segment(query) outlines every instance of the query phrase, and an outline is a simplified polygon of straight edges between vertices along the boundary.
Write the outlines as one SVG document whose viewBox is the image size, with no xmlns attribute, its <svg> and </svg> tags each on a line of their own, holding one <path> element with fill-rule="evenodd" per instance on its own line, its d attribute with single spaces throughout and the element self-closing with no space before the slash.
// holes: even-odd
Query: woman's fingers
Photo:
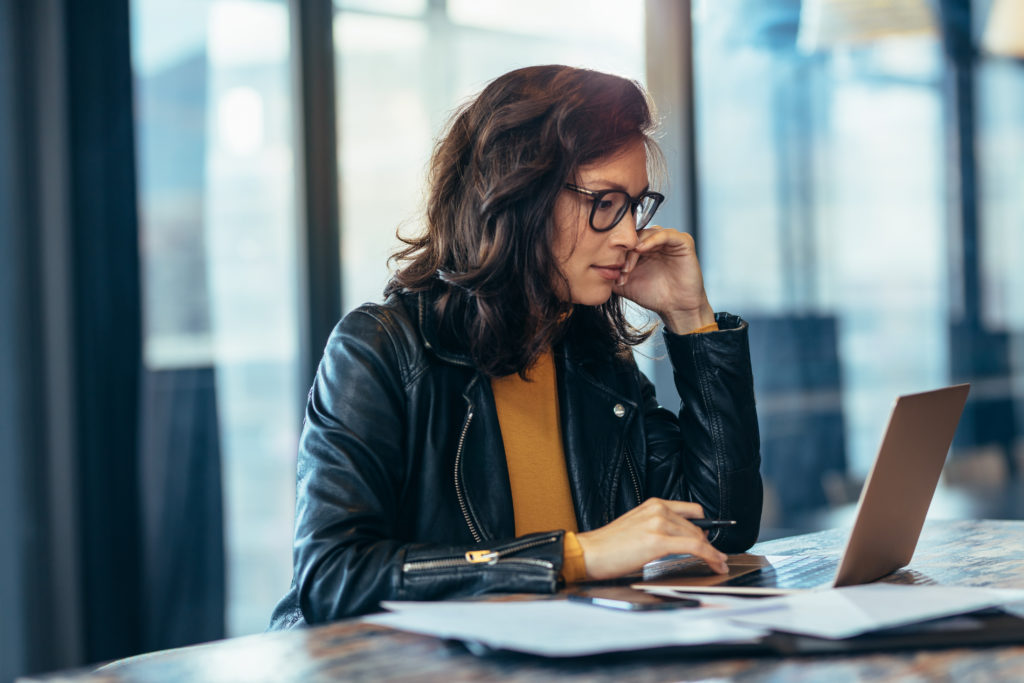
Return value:
<svg viewBox="0 0 1024 683">
<path fill-rule="evenodd" d="M 703 279 L 692 235 L 671 229 L 656 227 L 642 230 L 640 241 L 627 255 L 628 272 L 624 270 L 613 289 L 615 293 L 659 315 L 669 330 L 680 334 L 707 324 L 713 313 L 704 288 Z"/>
<path fill-rule="evenodd" d="M 716 549 L 704 539 L 698 540 L 688 536 L 679 536 L 676 540 L 666 544 L 663 555 L 674 554 L 689 554 L 701 558 L 714 572 L 723 574 L 728 573 L 727 556 Z"/>
<path fill-rule="evenodd" d="M 616 284 L 621 287 L 628 283 L 630 274 L 634 271 L 641 259 L 648 255 L 652 255 L 664 250 L 668 255 L 677 256 L 684 255 L 687 249 L 692 249 L 692 237 L 688 234 L 658 226 L 652 226 L 641 231 L 639 240 L 636 246 L 627 253 L 626 261 L 620 277 Z"/>
<path fill-rule="evenodd" d="M 629 274 L 635 267 L 641 255 L 634 249 L 626 254 L 626 261 L 620 275 L 615 284 L 620 287 L 624 285 L 628 282 Z"/>
<path fill-rule="evenodd" d="M 640 257 L 640 255 L 635 249 L 627 253 L 626 262 L 623 269 L 623 274 L 628 274 L 636 265 Z"/>
<path fill-rule="evenodd" d="M 707 532 L 696 527 L 687 521 L 678 523 L 682 529 L 678 530 L 674 537 L 670 550 L 666 550 L 664 554 L 688 553 L 701 558 L 715 571 L 719 573 L 727 573 L 728 569 L 726 564 L 727 556 L 713 547 L 707 539 Z"/>
<path fill-rule="evenodd" d="M 686 519 L 700 519 L 705 517 L 703 508 L 697 503 L 657 498 L 648 498 L 641 505 L 629 511 L 624 516 L 632 514 L 642 514 L 653 510 L 664 510 L 675 514 Z"/>
<path fill-rule="evenodd" d="M 649 252 L 659 247 L 671 247 L 685 250 L 694 248 L 694 241 L 692 235 L 677 230 L 664 228 L 660 226 L 653 226 L 642 231 L 639 241 L 634 249 L 642 253 Z"/>
<path fill-rule="evenodd" d="M 704 517 L 702 506 L 694 503 L 657 499 L 649 499 L 604 527 L 588 532 L 580 533 L 577 537 L 583 547 L 588 577 L 592 579 L 614 578 L 638 570 L 647 562 L 669 554 L 691 554 L 702 559 L 716 572 L 726 573 L 725 556 L 709 543 L 705 533 L 688 520 Z"/>
<path fill-rule="evenodd" d="M 695 503 L 657 499 L 650 499 L 644 503 L 650 510 L 646 515 L 654 526 L 651 530 L 655 546 L 654 551 L 663 555 L 667 554 L 688 553 L 701 558 L 714 570 L 721 573 L 727 572 L 726 555 L 714 548 L 707 540 L 707 533 L 694 525 L 688 520 L 703 518 L 704 514 L 701 506 Z"/>
</svg>

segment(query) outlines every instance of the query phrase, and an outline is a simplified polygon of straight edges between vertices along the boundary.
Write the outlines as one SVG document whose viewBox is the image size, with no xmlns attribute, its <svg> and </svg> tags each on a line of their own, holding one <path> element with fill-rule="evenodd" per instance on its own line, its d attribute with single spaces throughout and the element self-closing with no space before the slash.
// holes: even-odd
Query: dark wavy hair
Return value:
<svg viewBox="0 0 1024 683">
<path fill-rule="evenodd" d="M 600 307 L 574 306 L 558 298 L 556 284 L 568 285 L 552 252 L 557 230 L 553 218 L 555 202 L 565 183 L 574 180 L 580 167 L 618 152 L 626 145 L 641 140 L 657 157 L 651 108 L 643 88 L 633 80 L 585 69 L 553 65 L 521 68 L 495 79 L 474 99 L 455 112 L 444 135 L 437 142 L 430 162 L 425 234 L 417 237 L 399 237 L 405 245 L 392 258 L 399 266 L 384 292 L 437 290 L 436 308 L 441 322 L 441 334 L 466 346 L 476 365 L 489 376 L 522 375 L 538 356 L 559 339 L 569 325 L 583 333 L 579 336 L 613 354 L 647 339 L 652 330 L 637 330 L 626 321 L 622 299 L 615 294 Z"/>
</svg>

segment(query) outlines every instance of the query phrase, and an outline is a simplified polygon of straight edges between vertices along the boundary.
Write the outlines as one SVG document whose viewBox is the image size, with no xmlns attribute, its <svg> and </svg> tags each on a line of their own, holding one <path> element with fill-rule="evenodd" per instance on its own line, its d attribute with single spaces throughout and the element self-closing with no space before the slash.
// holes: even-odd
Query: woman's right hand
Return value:
<svg viewBox="0 0 1024 683">
<path fill-rule="evenodd" d="M 610 523 L 593 531 L 578 533 L 577 538 L 583 550 L 587 579 L 596 580 L 616 578 L 640 570 L 644 564 L 668 554 L 691 554 L 705 561 L 717 573 L 727 573 L 726 556 L 708 542 L 705 532 L 687 520 L 704 517 L 703 509 L 696 503 L 651 498 Z"/>
</svg>

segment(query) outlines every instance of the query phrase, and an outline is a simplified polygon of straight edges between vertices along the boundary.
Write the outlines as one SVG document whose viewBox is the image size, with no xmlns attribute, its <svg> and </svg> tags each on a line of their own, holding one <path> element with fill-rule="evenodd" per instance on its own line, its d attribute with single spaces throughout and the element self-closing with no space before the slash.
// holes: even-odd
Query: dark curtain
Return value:
<svg viewBox="0 0 1024 683">
<path fill-rule="evenodd" d="M 129 11 L 129 0 L 37 0 L 0 0 L 0 407 L 0 675 L 3 681 L 23 674 L 71 667 L 224 636 L 224 576 L 218 424 L 212 368 L 196 368 L 144 373 Z"/>
<path fill-rule="evenodd" d="M 144 374 L 141 455 L 140 460 L 143 536 L 144 651 L 171 648 L 224 637 L 225 574 L 218 422 L 213 368 L 185 368 L 148 371 Z"/>
</svg>

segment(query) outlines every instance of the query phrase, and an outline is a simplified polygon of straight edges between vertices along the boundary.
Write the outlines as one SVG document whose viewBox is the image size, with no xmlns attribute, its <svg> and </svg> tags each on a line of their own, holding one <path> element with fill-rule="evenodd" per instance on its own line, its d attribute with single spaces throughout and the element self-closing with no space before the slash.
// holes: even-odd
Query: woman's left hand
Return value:
<svg viewBox="0 0 1024 683">
<path fill-rule="evenodd" d="M 614 292 L 658 314 L 670 331 L 681 334 L 714 322 L 714 313 L 708 301 L 693 238 L 690 234 L 671 229 L 654 226 L 640 231 L 638 245 L 627 254 L 626 264 Z"/>
</svg>

